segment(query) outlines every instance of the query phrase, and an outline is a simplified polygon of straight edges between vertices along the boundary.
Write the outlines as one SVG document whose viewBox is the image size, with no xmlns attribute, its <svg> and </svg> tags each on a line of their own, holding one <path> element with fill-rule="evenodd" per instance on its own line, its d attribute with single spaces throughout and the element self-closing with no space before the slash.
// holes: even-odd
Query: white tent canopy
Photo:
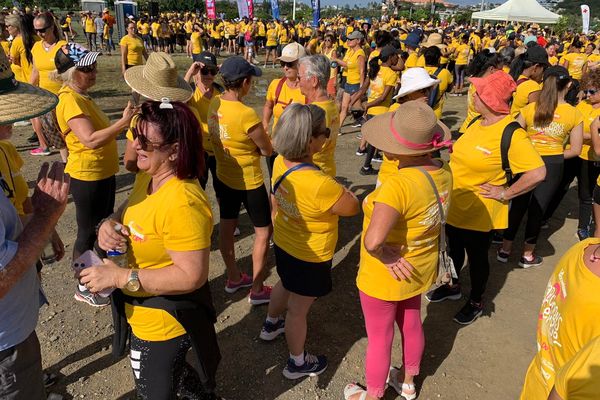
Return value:
<svg viewBox="0 0 600 400">
<path fill-rule="evenodd" d="M 472 13 L 472 19 L 492 20 L 501 21 L 512 21 L 551 24 L 556 23 L 560 16 L 552 12 L 543 7 L 535 0 L 509 0 L 498 7 L 491 10 Z"/>
</svg>

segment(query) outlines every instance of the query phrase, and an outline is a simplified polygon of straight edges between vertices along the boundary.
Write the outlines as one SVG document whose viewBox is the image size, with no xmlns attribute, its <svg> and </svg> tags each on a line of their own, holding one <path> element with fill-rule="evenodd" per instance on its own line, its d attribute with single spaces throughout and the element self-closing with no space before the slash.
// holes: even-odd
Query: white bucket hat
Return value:
<svg viewBox="0 0 600 400">
<path fill-rule="evenodd" d="M 410 68 L 401 75 L 401 86 L 399 92 L 393 99 L 397 99 L 414 92 L 427 88 L 432 87 L 440 83 L 440 80 L 432 78 L 424 68 L 414 67 L 416 68 Z"/>
</svg>

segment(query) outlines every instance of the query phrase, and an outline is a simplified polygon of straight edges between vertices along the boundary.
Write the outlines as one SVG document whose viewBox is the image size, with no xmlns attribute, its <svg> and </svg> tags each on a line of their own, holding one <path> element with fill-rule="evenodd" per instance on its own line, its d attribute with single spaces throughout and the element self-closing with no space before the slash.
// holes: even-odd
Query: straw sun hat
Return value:
<svg viewBox="0 0 600 400">
<path fill-rule="evenodd" d="M 47 113 L 56 107 L 58 99 L 55 95 L 47 91 L 16 80 L 4 51 L 0 47 L 0 125 L 8 125 L 20 121 L 40 116 Z"/>
<path fill-rule="evenodd" d="M 364 124 L 361 130 L 363 136 L 368 143 L 384 152 L 397 155 L 406 155 L 415 156 L 429 153 L 451 145 L 451 132 L 447 126 L 438 121 L 432 109 L 423 101 L 416 100 L 404 103 L 394 112 L 386 113 L 374 117 Z"/>
<path fill-rule="evenodd" d="M 149 55 L 146 65 L 134 66 L 126 70 L 124 77 L 127 84 L 135 91 L 143 96 L 152 100 L 159 101 L 166 98 L 170 101 L 178 101 L 185 102 L 189 100 L 193 93 L 191 86 L 183 78 L 178 75 L 176 65 L 170 56 L 163 52 L 154 52 Z"/>
</svg>

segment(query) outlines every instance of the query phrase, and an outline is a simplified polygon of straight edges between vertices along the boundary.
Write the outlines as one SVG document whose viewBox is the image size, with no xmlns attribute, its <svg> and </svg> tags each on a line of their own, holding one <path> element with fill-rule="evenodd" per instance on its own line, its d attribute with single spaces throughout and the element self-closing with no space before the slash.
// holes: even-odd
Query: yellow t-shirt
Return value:
<svg viewBox="0 0 600 400">
<path fill-rule="evenodd" d="M 142 65 L 144 61 L 143 57 L 144 45 L 142 39 L 136 36 L 131 38 L 129 35 L 124 35 L 120 41 L 119 46 L 127 46 L 127 64 L 133 66 L 138 65 Z"/>
<path fill-rule="evenodd" d="M 600 108 L 596 108 L 587 100 L 583 100 L 578 103 L 576 107 L 583 116 L 583 130 L 584 134 L 591 134 L 590 129 L 591 124 L 596 118 L 600 116 Z M 582 147 L 582 151 L 579 157 L 585 160 L 598 161 L 600 160 L 596 155 L 592 147 L 591 139 L 584 139 Z"/>
<path fill-rule="evenodd" d="M 323 55 L 324 55 L 328 58 L 330 62 L 335 55 L 336 49 L 337 49 L 334 45 L 331 49 L 323 51 Z M 335 68 L 330 68 L 330 80 L 336 78 L 338 73 L 338 69 L 337 67 Z"/>
<path fill-rule="evenodd" d="M 348 49 L 343 59 L 343 61 L 347 63 L 347 67 L 343 68 L 346 72 L 347 82 L 349 84 L 359 84 L 361 80 L 359 67 L 358 62 L 358 58 L 362 56 L 364 61 L 366 59 L 364 51 L 361 49 L 356 50 Z"/>
<path fill-rule="evenodd" d="M 273 28 L 269 28 L 271 29 L 268 29 L 266 35 L 267 39 L 266 46 L 276 46 L 277 44 L 277 29 Z"/>
<path fill-rule="evenodd" d="M 181 180 L 174 177 L 167 181 L 155 193 L 148 195 L 147 190 L 152 177 L 144 173 L 137 176 L 122 219 L 124 225 L 129 227 L 131 233 L 128 252 L 129 267 L 133 269 L 159 269 L 174 264 L 167 250 L 181 252 L 202 250 L 210 247 L 213 223 L 210 204 L 197 180 Z M 126 304 L 125 308 L 126 316 L 134 334 L 142 340 L 153 341 L 162 341 L 174 338 L 186 333 L 184 329 L 171 314 L 163 310 Z M 151 295 L 143 291 L 133 292 L 122 290 L 125 294 L 137 297 L 147 297 Z"/>
<path fill-rule="evenodd" d="M 364 217 L 359 269 L 356 282 L 359 290 L 372 297 L 387 301 L 399 301 L 413 297 L 430 289 L 437 276 L 437 267 L 441 222 L 438 203 L 432 187 L 425 175 L 416 168 L 402 168 L 367 196 L 363 202 Z M 386 238 L 386 245 L 395 246 L 406 246 L 401 255 L 414 266 L 411 279 L 399 281 L 392 277 L 383 263 L 369 254 L 364 247 L 364 236 L 369 226 L 374 209 L 375 203 L 381 203 L 393 208 L 399 213 L 399 219 Z M 435 183 L 446 213 L 450 202 L 450 194 L 452 186 L 452 175 L 448 164 L 444 163 L 443 167 L 434 171 L 428 171 Z"/>
<path fill-rule="evenodd" d="M 26 52 L 22 37 L 18 35 L 12 42 L 10 49 L 10 55 L 13 60 L 19 60 L 19 66 L 11 63 L 11 67 L 15 75 L 15 79 L 16 79 L 22 82 L 29 83 L 33 66 L 27 59 Z M 34 41 L 39 41 L 39 39 L 36 35 Z"/>
<path fill-rule="evenodd" d="M 192 45 L 192 54 L 198 54 L 202 52 L 202 43 L 201 36 L 200 32 L 193 31 L 195 32 L 192 32 L 190 40 Z"/>
<path fill-rule="evenodd" d="M 160 37 L 161 33 L 161 27 L 160 23 L 154 22 L 150 25 L 151 27 L 152 33 L 152 37 L 156 38 Z"/>
<path fill-rule="evenodd" d="M 455 64 L 458 65 L 467 65 L 469 60 L 469 57 L 472 51 L 469 45 L 470 44 L 459 44 L 456 49 L 456 59 Z"/>
<path fill-rule="evenodd" d="M 241 102 L 222 99 L 219 95 L 211 100 L 208 112 L 208 127 L 213 148 L 217 163 L 217 173 L 219 180 L 231 188 L 238 190 L 251 190 L 259 187 L 264 184 L 264 180 L 260 160 L 260 154 L 257 146 L 248 135 L 249 130 L 262 122 L 254 110 Z"/>
<path fill-rule="evenodd" d="M 148 35 L 150 32 L 150 25 L 146 22 L 147 23 L 142 23 L 138 24 L 138 32 L 142 35 Z"/>
<path fill-rule="evenodd" d="M 335 153 L 336 144 L 340 128 L 339 115 L 339 109 L 336 103 L 332 100 L 321 102 L 313 102 L 313 104 L 323 109 L 325 112 L 326 127 L 330 129 L 330 137 L 326 140 L 321 149 L 321 150 L 313 155 L 313 162 L 326 174 L 334 178 L 336 174 Z"/>
<path fill-rule="evenodd" d="M 553 66 L 558 64 L 559 60 L 558 57 L 554 56 L 549 56 L 551 57 L 548 57 L 549 64 Z"/>
<path fill-rule="evenodd" d="M 474 102 L 474 95 L 476 90 L 474 85 L 470 85 L 468 90 L 467 97 L 467 114 L 465 119 L 459 130 L 460 133 L 464 133 L 466 131 L 467 127 L 472 120 L 476 117 L 480 115 L 475 109 Z"/>
<path fill-rule="evenodd" d="M 534 102 L 522 108 L 520 112 L 525 120 L 528 134 L 535 148 L 541 156 L 559 155 L 564 153 L 564 144 L 568 142 L 571 130 L 583 122 L 583 115 L 574 107 L 567 103 L 563 103 L 558 105 L 554 113 L 554 119 L 549 125 L 543 128 L 534 127 L 534 118 L 536 103 Z"/>
<path fill-rule="evenodd" d="M 85 20 L 85 33 L 96 33 L 95 25 L 94 23 L 94 19 L 90 17 L 86 17 Z"/>
<path fill-rule="evenodd" d="M 24 163 L 17 150 L 13 144 L 8 140 L 0 140 L 0 190 L 3 190 L 7 197 L 13 205 L 19 215 L 25 215 L 23 205 L 28 197 L 29 190 L 27 182 L 21 173 L 21 169 Z"/>
<path fill-rule="evenodd" d="M 569 74 L 572 78 L 580 80 L 582 78 L 583 68 L 587 61 L 587 55 L 580 53 L 569 53 L 564 56 L 564 60 L 568 61 L 568 67 L 567 67 Z"/>
<path fill-rule="evenodd" d="M 481 120 L 475 121 L 455 143 L 450 158 L 450 164 L 453 175 L 453 188 L 452 201 L 448 216 L 448 224 L 461 228 L 484 232 L 488 232 L 494 229 L 503 229 L 507 227 L 508 221 L 508 201 L 503 202 L 493 199 L 487 199 L 480 195 L 480 185 L 487 183 L 494 185 L 502 185 L 506 183 L 505 173 L 502 169 L 500 146 L 502 134 L 506 126 L 514 120 L 510 115 L 490 126 L 481 126 Z M 513 175 L 535 169 L 544 165 L 543 161 L 533 146 L 525 130 L 517 129 L 513 134 L 508 154 L 509 162 Z"/>
<path fill-rule="evenodd" d="M 597 398 L 600 391 L 600 335 L 589 342 L 566 364 L 558 371 L 555 381 L 555 389 L 562 399 L 575 400 L 588 400 Z"/>
<path fill-rule="evenodd" d="M 273 137 L 276 125 L 279 118 L 287 106 L 293 103 L 306 104 L 306 98 L 301 92 L 300 87 L 293 88 L 289 87 L 287 81 L 282 84 L 280 93 L 275 104 L 277 86 L 278 86 L 282 78 L 273 80 L 269 85 L 266 96 L 266 100 L 275 103 L 273 108 L 273 123 L 271 131 L 271 136 Z"/>
<path fill-rule="evenodd" d="M 288 34 L 286 30 L 287 29 L 281 28 L 279 31 L 279 43 L 282 45 L 288 44 L 289 40 Z"/>
<path fill-rule="evenodd" d="M 332 259 L 334 254 L 338 236 L 338 216 L 328 212 L 344 193 L 344 189 L 335 179 L 316 168 L 303 168 L 289 174 L 281 181 L 275 194 L 277 202 L 277 212 L 274 223 L 274 243 L 283 250 L 294 257 L 312 263 L 326 262 Z M 283 158 L 280 154 L 275 160 L 273 168 L 273 174 L 271 182 L 273 186 L 288 169 L 285 164 Z"/>
<path fill-rule="evenodd" d="M 516 90 L 513 94 L 513 101 L 511 107 L 511 115 L 516 116 L 520 111 L 524 107 L 529 103 L 529 95 L 534 92 L 541 90 L 542 85 L 533 80 L 528 78 L 523 75 L 520 75 L 517 81 L 517 86 Z"/>
<path fill-rule="evenodd" d="M 45 50 L 41 40 L 35 43 L 32 48 L 33 63 L 39 72 L 39 87 L 47 90 L 55 94 L 57 94 L 63 84 L 49 78 L 49 76 L 52 71 L 56 70 L 55 60 L 54 62 L 56 52 L 64 45 L 68 43 L 64 41 L 59 41 L 48 51 Z"/>
<path fill-rule="evenodd" d="M 441 81 L 438 85 L 438 101 L 433 109 L 435 114 L 438 119 L 441 119 L 443 110 L 443 106 L 445 101 L 445 95 L 444 95 L 453 81 L 452 73 L 443 67 L 438 73 L 437 78 Z M 437 71 L 438 67 L 425 67 L 425 69 L 431 76 Z"/>
<path fill-rule="evenodd" d="M 391 160 L 383 153 L 383 161 L 379 169 L 377 180 L 377 186 L 381 185 L 386 181 L 389 176 L 395 175 L 398 170 L 399 164 L 397 160 Z"/>
<path fill-rule="evenodd" d="M 202 139 L 202 144 L 203 148 L 209 155 L 213 155 L 213 146 L 210 137 L 208 123 L 208 113 L 211 100 L 219 94 L 218 89 L 213 89 L 213 97 L 209 98 L 204 96 L 200 90 L 196 88 L 191 99 L 187 102 L 189 107 L 197 111 L 197 113 L 201 127 Z"/>
<path fill-rule="evenodd" d="M 82 144 L 78 138 L 70 129 L 67 123 L 73 118 L 86 115 L 90 120 L 95 130 L 107 128 L 110 124 L 109 118 L 90 97 L 79 94 L 68 86 L 64 86 L 59 93 L 59 101 L 55 111 L 60 130 L 65 137 L 65 141 L 69 152 L 65 171 L 73 178 L 85 181 L 95 181 L 107 178 L 116 174 L 119 169 L 119 161 L 116 140 L 112 140 L 103 146 L 96 149 L 91 149 Z"/>
<path fill-rule="evenodd" d="M 564 254 L 550 277 L 538 316 L 537 337 L 537 352 L 528 368 L 520 400 L 546 399 L 554 384 L 556 373 L 582 348 L 591 340 L 600 336 L 600 326 L 597 322 L 600 311 L 600 277 L 591 272 L 584 264 L 583 254 L 586 247 L 600 243 L 599 238 L 590 238 L 577 243 Z"/>
<path fill-rule="evenodd" d="M 371 107 L 367 110 L 368 115 L 376 116 L 387 112 L 392 100 L 393 92 L 393 88 L 395 88 L 397 81 L 397 75 L 390 67 L 382 66 L 379 71 L 375 79 L 371 80 L 370 82 L 368 94 L 368 102 L 374 101 L 382 95 L 386 87 L 388 86 L 392 87 L 384 101 L 377 106 Z"/>
<path fill-rule="evenodd" d="M 193 25 L 192 21 L 186 21 L 183 26 L 185 33 L 190 34 L 193 32 Z"/>
<path fill-rule="evenodd" d="M 426 63 L 423 55 L 419 56 L 416 52 L 411 52 L 413 53 L 410 53 L 406 61 L 405 62 L 405 70 L 409 68 L 418 67 L 425 67 Z"/>
</svg>

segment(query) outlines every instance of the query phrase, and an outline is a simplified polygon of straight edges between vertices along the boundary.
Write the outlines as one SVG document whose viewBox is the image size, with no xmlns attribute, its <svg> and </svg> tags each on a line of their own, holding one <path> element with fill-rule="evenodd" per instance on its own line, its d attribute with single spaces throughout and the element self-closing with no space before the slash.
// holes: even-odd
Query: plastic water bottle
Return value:
<svg viewBox="0 0 600 400">
<path fill-rule="evenodd" d="M 128 268 L 128 258 L 127 251 L 128 249 L 126 243 L 123 248 L 113 249 L 107 251 L 107 258 L 114 262 L 117 265 L 122 268 Z M 115 231 L 120 233 L 123 228 L 122 224 L 116 224 L 114 227 Z"/>
</svg>

